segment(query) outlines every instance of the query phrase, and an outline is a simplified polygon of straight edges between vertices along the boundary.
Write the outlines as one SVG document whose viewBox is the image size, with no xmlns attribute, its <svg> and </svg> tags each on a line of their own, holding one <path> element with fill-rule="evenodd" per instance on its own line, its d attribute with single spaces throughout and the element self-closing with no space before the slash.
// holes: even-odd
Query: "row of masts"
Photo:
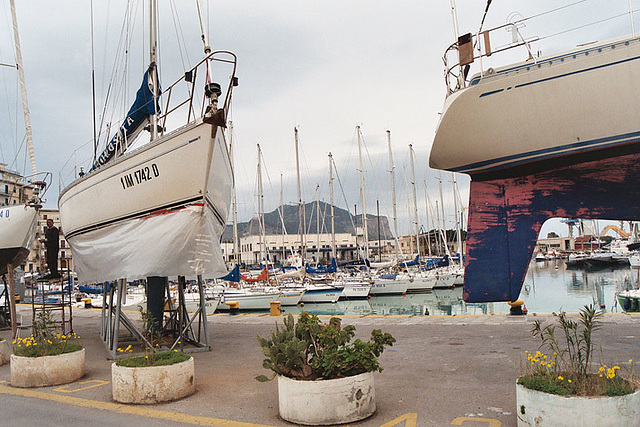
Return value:
<svg viewBox="0 0 640 427">
<path fill-rule="evenodd" d="M 420 231 L 414 162 L 415 154 L 412 144 L 409 143 L 411 179 L 410 185 L 413 197 L 413 203 L 407 203 L 412 208 L 411 233 L 415 235 L 415 245 L 411 238 L 411 252 L 419 255 L 433 256 L 429 236 L 427 243 L 427 253 L 420 254 Z M 369 241 L 369 234 L 366 205 L 365 174 L 362 151 L 363 140 L 360 126 L 356 126 L 356 131 L 358 146 L 360 181 L 360 194 L 362 206 L 363 248 L 359 248 L 363 259 L 367 258 L 370 252 Z M 257 144 L 257 201 L 256 206 L 258 215 L 260 259 L 265 261 L 266 235 L 263 188 L 262 165 L 263 156 L 260 144 Z M 300 170 L 299 137 L 297 126 L 294 130 L 294 138 L 296 165 L 298 208 L 298 231 L 300 239 L 299 251 L 302 261 L 306 260 L 307 252 L 305 236 L 305 218 L 301 187 Z M 398 238 L 397 207 L 395 185 L 395 167 L 391 145 L 391 132 L 386 130 L 392 195 L 392 223 L 395 242 L 396 259 L 400 260 L 401 256 L 400 244 Z M 335 164 L 332 153 L 329 153 L 329 175 L 331 238 L 331 258 L 337 258 L 336 246 L 334 204 L 334 170 Z M 438 176 L 439 183 L 440 207 L 436 201 L 435 216 L 444 253 L 450 255 L 446 234 L 441 172 Z M 460 196 L 454 174 L 452 174 L 454 209 L 456 213 L 456 254 L 461 255 L 461 237 L 462 219 L 458 217 L 458 200 Z M 234 178 L 234 189 L 232 198 L 234 251 L 237 262 L 239 254 L 239 240 L 237 224 L 237 203 Z M 278 209 L 281 225 L 283 243 L 286 230 L 284 221 L 283 178 L 281 173 L 280 205 Z M 427 188 L 426 180 L 424 180 L 427 222 L 433 214 Z M 233 165 L 233 124 L 229 122 L 229 134 L 230 156 Z M 320 234 L 320 203 L 318 194 L 317 201 L 317 233 Z M 286 249 L 283 244 L 282 260 L 286 259 Z M 316 250 L 320 251 L 319 243 Z M 379 244 L 378 251 L 382 250 Z"/>
</svg>

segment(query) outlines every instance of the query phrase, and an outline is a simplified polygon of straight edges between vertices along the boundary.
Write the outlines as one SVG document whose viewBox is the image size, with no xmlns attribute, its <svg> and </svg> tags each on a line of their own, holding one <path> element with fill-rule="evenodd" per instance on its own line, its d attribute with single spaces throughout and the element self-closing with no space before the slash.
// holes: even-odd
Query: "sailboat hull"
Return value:
<svg viewBox="0 0 640 427">
<path fill-rule="evenodd" d="M 565 53 L 489 70 L 472 78 L 469 86 L 452 93 L 447 99 L 430 156 L 430 167 L 471 174 L 466 263 L 464 282 L 464 297 L 467 302 L 513 301 L 518 298 L 540 229 L 546 220 L 553 217 L 578 218 L 631 219 L 639 217 L 637 182 L 640 177 L 637 166 L 640 159 L 640 80 L 640 39 L 632 38 L 587 45 Z"/>
<path fill-rule="evenodd" d="M 640 128 L 638 120 L 640 84 L 637 77 L 640 73 L 640 39 L 630 39 L 592 45 L 562 54 L 499 68 L 473 77 L 469 86 L 447 97 L 430 156 L 430 167 L 471 174 L 475 181 L 520 176 L 593 160 L 640 152 Z"/>
<path fill-rule="evenodd" d="M 28 206 L 20 205 L 0 208 L 0 274 L 5 274 L 7 271 L 7 264 L 11 264 L 15 267 L 19 266 L 28 256 L 36 231 L 38 214 L 36 209 Z"/>
<path fill-rule="evenodd" d="M 62 226 L 72 251 L 79 281 L 91 283 L 124 278 L 132 280 L 149 276 L 202 275 L 220 276 L 226 274 L 219 241 L 228 216 L 232 181 L 232 171 L 223 132 L 211 125 L 197 121 L 175 131 L 141 148 L 130 153 L 74 182 L 61 193 L 59 203 Z"/>
</svg>

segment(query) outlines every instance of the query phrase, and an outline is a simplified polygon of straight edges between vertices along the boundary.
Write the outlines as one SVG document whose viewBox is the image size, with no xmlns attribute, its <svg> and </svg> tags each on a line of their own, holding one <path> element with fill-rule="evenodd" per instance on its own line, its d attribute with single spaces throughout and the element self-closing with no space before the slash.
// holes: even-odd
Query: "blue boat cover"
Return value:
<svg viewBox="0 0 640 427">
<path fill-rule="evenodd" d="M 237 263 L 234 268 L 226 275 L 222 277 L 219 278 L 219 279 L 232 282 L 240 282 L 241 275 L 240 273 L 239 266 Z"/>
<path fill-rule="evenodd" d="M 148 122 L 148 118 L 157 112 L 160 112 L 159 106 L 154 105 L 152 92 L 149 83 L 149 68 L 144 75 L 142 84 L 137 93 L 136 98 L 127 115 L 120 127 L 99 157 L 95 161 L 90 171 L 96 169 L 105 164 L 112 159 L 117 152 L 124 152 L 128 144 L 142 129 Z"/>
<path fill-rule="evenodd" d="M 331 263 L 329 266 L 325 267 L 319 265 L 318 268 L 311 268 L 308 263 L 305 266 L 305 272 L 309 274 L 320 274 L 333 273 L 337 271 L 337 263 L 335 258 L 333 258 Z"/>
</svg>

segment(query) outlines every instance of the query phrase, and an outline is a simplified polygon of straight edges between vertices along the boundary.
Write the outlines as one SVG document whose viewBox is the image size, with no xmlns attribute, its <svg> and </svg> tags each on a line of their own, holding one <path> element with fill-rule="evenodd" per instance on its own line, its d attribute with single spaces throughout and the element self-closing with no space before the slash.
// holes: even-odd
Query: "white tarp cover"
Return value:
<svg viewBox="0 0 640 427">
<path fill-rule="evenodd" d="M 131 280 L 141 279 L 150 276 L 180 276 L 210 275 L 217 277 L 227 274 L 219 242 L 223 227 L 216 221 L 212 212 L 203 206 L 190 206 L 185 208 L 154 216 L 130 220 L 77 236 L 69 240 L 79 282 L 84 283 L 99 283 L 124 278 Z"/>
</svg>

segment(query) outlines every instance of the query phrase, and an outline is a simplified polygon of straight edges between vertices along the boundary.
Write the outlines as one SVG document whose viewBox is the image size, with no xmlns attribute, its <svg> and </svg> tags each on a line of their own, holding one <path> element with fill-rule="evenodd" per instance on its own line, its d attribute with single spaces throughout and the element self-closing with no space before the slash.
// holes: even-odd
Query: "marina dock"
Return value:
<svg viewBox="0 0 640 427">
<path fill-rule="evenodd" d="M 528 332 L 535 320 L 553 321 L 553 316 L 530 313 L 526 316 L 492 315 L 437 316 L 341 316 L 343 323 L 357 326 L 357 337 L 367 339 L 372 329 L 378 328 L 391 333 L 397 340 L 396 344 L 385 351 L 380 360 L 384 371 L 375 375 L 377 411 L 371 418 L 351 425 L 364 426 L 515 426 L 517 422 L 515 383 L 526 357 L 525 351 L 536 351 L 540 342 Z M 208 319 L 212 350 L 194 353 L 197 393 L 180 401 L 153 405 L 125 405 L 115 403 L 111 397 L 111 361 L 99 335 L 100 309 L 76 309 L 74 313 L 74 328 L 86 350 L 86 376 L 79 381 L 62 386 L 24 389 L 10 387 L 10 367 L 8 363 L 0 367 L 0 397 L 3 409 L 0 423 L 4 425 L 90 425 L 115 426 L 202 425 L 231 427 L 240 426 L 292 426 L 278 417 L 277 382 L 260 383 L 253 378 L 257 375 L 269 373 L 262 368 L 262 354 L 255 335 L 266 336 L 283 317 L 264 314 L 210 315 Z M 605 314 L 596 338 L 596 364 L 603 353 L 607 358 L 603 363 L 627 367 L 629 359 L 640 360 L 639 331 L 640 315 Z M 18 305 L 18 314 L 28 318 L 31 314 L 29 305 Z M 10 331 L 2 330 L 0 336 L 10 340 Z M 128 316 L 137 319 L 138 313 L 130 312 Z"/>
</svg>

